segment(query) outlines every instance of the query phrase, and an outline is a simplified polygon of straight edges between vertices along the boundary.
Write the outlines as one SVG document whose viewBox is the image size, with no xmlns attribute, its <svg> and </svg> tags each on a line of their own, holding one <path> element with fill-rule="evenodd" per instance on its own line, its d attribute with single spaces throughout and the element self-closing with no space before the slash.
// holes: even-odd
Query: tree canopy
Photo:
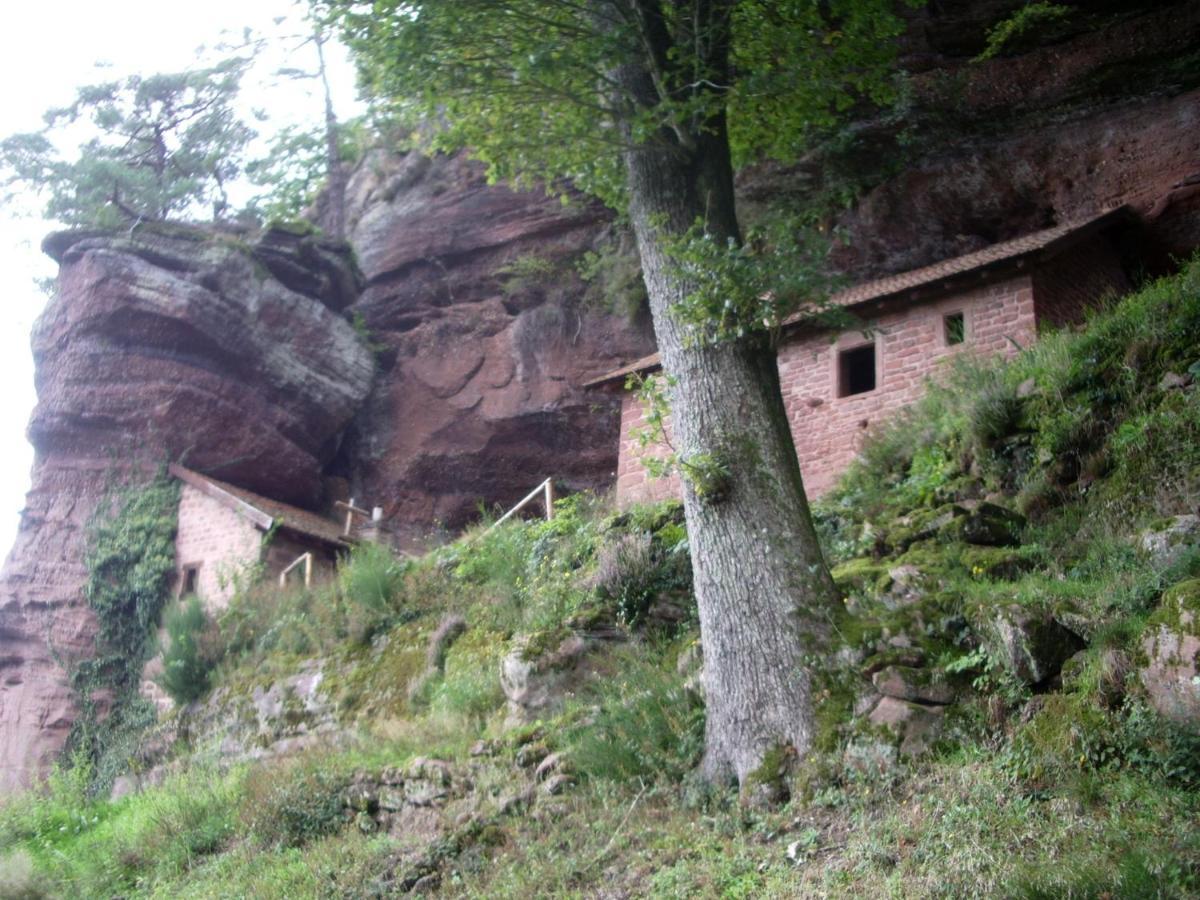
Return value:
<svg viewBox="0 0 1200 900">
<path fill-rule="evenodd" d="M 79 88 L 73 104 L 46 112 L 43 131 L 13 135 L 0 142 L 0 167 L 9 186 L 22 184 L 47 195 L 46 216 L 69 225 L 115 225 L 143 218 L 165 219 L 208 212 L 217 219 L 228 210 L 227 185 L 240 174 L 245 151 L 255 132 L 237 116 L 232 106 L 248 61 L 234 57 L 207 68 L 148 76 L 138 75 Z M 88 138 L 77 147 L 77 153 L 64 156 L 57 147 L 86 125 Z"/>
<path fill-rule="evenodd" d="M 442 126 L 436 137 L 440 148 L 467 147 L 488 165 L 492 177 L 520 182 L 563 178 L 620 209 L 626 200 L 620 152 L 628 143 L 642 144 L 665 127 L 680 138 L 718 112 L 728 116 L 729 143 L 735 167 L 760 158 L 794 159 L 856 102 L 888 103 L 896 96 L 894 40 L 903 27 L 892 0 L 744 0 L 716 3 L 699 0 L 668 0 L 662 3 L 589 3 L 584 0 L 457 0 L 453 2 L 398 0 L 335 0 L 330 4 L 360 65 L 366 92 L 417 103 Z M 666 41 L 647 58 L 656 91 L 651 103 L 632 96 L 612 79 L 615 65 L 648 52 L 643 24 L 659 17 Z M 712 71 L 711 41 L 728 41 L 728 67 Z"/>
</svg>

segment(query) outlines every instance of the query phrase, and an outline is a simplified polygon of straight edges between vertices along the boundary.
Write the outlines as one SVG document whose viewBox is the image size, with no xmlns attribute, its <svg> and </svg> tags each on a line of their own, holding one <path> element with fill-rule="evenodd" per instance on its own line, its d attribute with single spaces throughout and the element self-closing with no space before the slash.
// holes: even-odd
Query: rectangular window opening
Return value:
<svg viewBox="0 0 1200 900">
<path fill-rule="evenodd" d="M 180 596 L 188 596 L 196 593 L 198 585 L 198 580 L 199 564 L 195 565 L 190 565 L 183 568 L 180 584 Z"/>
<path fill-rule="evenodd" d="M 841 351 L 838 363 L 838 397 L 845 397 L 870 392 L 876 388 L 876 361 L 875 344 L 872 343 Z"/>
<path fill-rule="evenodd" d="M 943 317 L 944 338 L 946 346 L 951 346 L 964 343 L 966 338 L 965 329 L 965 318 L 963 312 L 955 312 Z"/>
</svg>

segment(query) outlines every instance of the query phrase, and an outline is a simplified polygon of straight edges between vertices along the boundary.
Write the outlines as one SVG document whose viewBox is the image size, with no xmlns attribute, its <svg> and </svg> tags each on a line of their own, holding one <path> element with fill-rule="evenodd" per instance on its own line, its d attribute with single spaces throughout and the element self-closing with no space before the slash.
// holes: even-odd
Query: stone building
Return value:
<svg viewBox="0 0 1200 900">
<path fill-rule="evenodd" d="M 796 316 L 785 322 L 777 359 L 783 395 L 806 488 L 811 497 L 827 492 L 857 454 L 868 431 L 915 400 L 947 360 L 961 353 L 1012 355 L 1036 340 L 1040 330 L 1078 323 L 1089 306 L 1130 289 L 1117 247 L 1130 219 L 1123 207 L 1082 221 L 1044 230 L 926 267 L 857 285 L 831 296 L 831 302 L 847 309 L 863 323 L 861 329 L 834 334 Z M 619 506 L 680 495 L 676 476 L 652 479 L 642 462 L 647 453 L 662 456 L 669 452 L 662 444 L 643 447 L 636 434 L 645 426 L 645 410 L 635 394 L 627 390 L 623 396 L 616 492 Z M 656 353 L 597 379 L 590 386 L 622 389 L 629 374 L 655 372 L 660 363 Z"/>
<path fill-rule="evenodd" d="M 177 594 L 198 594 L 210 610 L 224 608 L 232 596 L 238 579 L 247 575 L 261 563 L 263 576 L 273 579 L 304 554 L 312 552 L 314 579 L 326 577 L 333 572 L 338 555 L 348 550 L 352 539 L 345 534 L 344 524 L 209 477 L 175 464 L 169 470 L 181 483 L 176 546 Z"/>
</svg>

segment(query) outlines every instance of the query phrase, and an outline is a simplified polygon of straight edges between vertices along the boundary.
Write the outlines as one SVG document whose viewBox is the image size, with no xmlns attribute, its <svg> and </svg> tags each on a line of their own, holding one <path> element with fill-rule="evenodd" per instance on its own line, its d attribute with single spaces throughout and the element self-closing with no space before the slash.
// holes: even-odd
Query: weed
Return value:
<svg viewBox="0 0 1200 900">
<path fill-rule="evenodd" d="M 619 675 L 590 697 L 599 707 L 595 714 L 569 730 L 563 738 L 578 771 L 587 777 L 622 781 L 663 779 L 678 780 L 696 764 L 702 747 L 704 722 L 703 708 L 695 696 L 684 688 L 682 678 L 633 651 L 618 657 Z"/>
</svg>

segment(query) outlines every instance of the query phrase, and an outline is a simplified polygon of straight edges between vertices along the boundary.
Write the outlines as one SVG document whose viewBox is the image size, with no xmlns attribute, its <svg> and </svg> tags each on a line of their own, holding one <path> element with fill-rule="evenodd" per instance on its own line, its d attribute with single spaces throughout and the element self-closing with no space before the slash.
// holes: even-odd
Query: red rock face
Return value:
<svg viewBox="0 0 1200 900">
<path fill-rule="evenodd" d="M 1200 244 L 1200 16 L 1200 5 L 1190 2 L 1079 3 L 1058 34 L 1039 27 L 1044 45 L 984 62 L 974 62 L 988 29 L 1020 4 L 977 0 L 967 3 L 931 3 L 913 14 L 902 60 L 911 77 L 912 105 L 902 122 L 883 118 L 859 123 L 848 151 L 817 154 L 799 166 L 760 166 L 741 175 L 742 196 L 756 206 L 783 195 L 799 202 L 845 177 L 872 185 L 852 208 L 831 218 L 850 239 L 837 256 L 839 266 L 857 279 L 906 270 L 986 247 L 990 244 L 1129 203 L 1145 219 L 1144 240 L 1130 251 L 1135 267 L 1155 269 Z M 896 169 L 891 176 L 879 178 L 880 159 Z M 896 139 L 901 128 L 908 130 L 904 142 Z"/>
<path fill-rule="evenodd" d="M 318 495 L 322 467 L 335 452 L 338 436 L 367 396 L 374 373 L 373 358 L 351 326 L 327 305 L 339 306 L 335 284 L 356 284 L 351 268 L 330 249 L 290 235 L 268 234 L 269 254 L 227 238 L 174 231 L 128 238 L 78 234 L 52 237 L 46 246 L 61 263 L 59 289 L 34 330 L 39 400 L 28 432 L 36 450 L 33 481 L 17 540 L 0 575 L 0 789 L 26 783 L 46 767 L 63 743 L 75 715 L 63 665 L 90 655 L 94 624 L 83 597 L 86 525 L 110 481 L 171 458 L 275 496 L 304 502 Z M 308 283 L 290 280 L 312 297 L 287 288 L 271 273 L 307 252 L 321 258 Z"/>
<path fill-rule="evenodd" d="M 355 424 L 344 463 L 356 496 L 383 509 L 408 539 L 418 541 L 438 525 L 456 529 L 478 515 L 478 504 L 512 504 L 548 475 L 572 489 L 610 487 L 616 465 L 617 411 L 613 397 L 584 390 L 584 382 L 653 349 L 648 327 L 589 304 L 575 265 L 608 223 L 605 213 L 590 205 L 563 206 L 557 199 L 487 185 L 480 168 L 460 158 L 375 155 L 360 167 L 351 184 L 351 237 L 368 284 L 354 311 L 362 315 L 375 340 L 387 346 L 381 354 L 384 369 L 367 408 Z"/>
</svg>

